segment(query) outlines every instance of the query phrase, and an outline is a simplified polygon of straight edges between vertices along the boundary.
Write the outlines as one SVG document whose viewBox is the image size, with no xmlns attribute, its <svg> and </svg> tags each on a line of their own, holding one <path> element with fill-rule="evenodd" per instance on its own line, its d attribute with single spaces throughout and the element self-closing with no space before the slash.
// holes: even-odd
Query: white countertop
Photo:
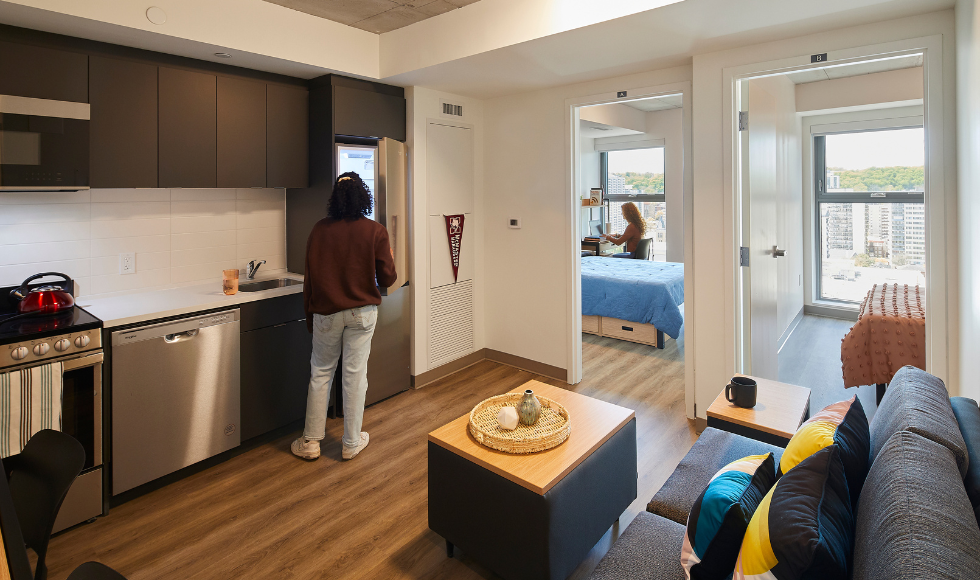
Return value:
<svg viewBox="0 0 980 580">
<path fill-rule="evenodd" d="M 243 303 L 303 292 L 302 284 L 254 292 L 239 292 L 234 295 L 225 295 L 222 291 L 222 282 L 220 278 L 210 282 L 172 288 L 124 292 L 90 297 L 82 296 L 76 300 L 76 304 L 102 320 L 105 328 L 109 328 L 207 310 L 235 306 Z M 258 275 L 254 281 L 259 281 L 278 278 L 288 278 L 303 281 L 302 275 L 288 273 Z M 239 281 L 240 285 L 250 282 L 243 279 Z"/>
</svg>

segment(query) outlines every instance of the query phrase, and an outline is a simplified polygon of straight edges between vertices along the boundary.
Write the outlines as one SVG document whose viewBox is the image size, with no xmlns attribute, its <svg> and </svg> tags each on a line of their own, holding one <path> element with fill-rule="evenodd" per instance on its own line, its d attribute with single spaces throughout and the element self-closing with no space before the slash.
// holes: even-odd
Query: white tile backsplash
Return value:
<svg viewBox="0 0 980 580">
<path fill-rule="evenodd" d="M 18 284 L 31 275 L 45 271 L 63 272 L 77 281 L 80 296 L 220 279 L 223 268 L 243 268 L 250 259 L 267 260 L 261 272 L 285 271 L 285 191 L 278 189 L 94 189 L 89 191 L 60 193 L 0 193 L 0 285 Z M 137 258 L 137 274 L 118 275 L 118 254 L 133 251 Z"/>
</svg>

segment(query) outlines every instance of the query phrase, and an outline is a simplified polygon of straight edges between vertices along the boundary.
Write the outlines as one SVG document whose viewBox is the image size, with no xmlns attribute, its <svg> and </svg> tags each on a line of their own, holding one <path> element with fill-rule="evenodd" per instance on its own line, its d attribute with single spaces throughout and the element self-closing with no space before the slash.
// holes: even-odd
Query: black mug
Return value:
<svg viewBox="0 0 980 580">
<path fill-rule="evenodd" d="M 741 376 L 732 377 L 730 384 L 725 387 L 725 396 L 728 401 L 739 407 L 748 408 L 752 408 L 756 405 L 757 399 L 757 385 L 756 381 L 750 378 Z"/>
</svg>

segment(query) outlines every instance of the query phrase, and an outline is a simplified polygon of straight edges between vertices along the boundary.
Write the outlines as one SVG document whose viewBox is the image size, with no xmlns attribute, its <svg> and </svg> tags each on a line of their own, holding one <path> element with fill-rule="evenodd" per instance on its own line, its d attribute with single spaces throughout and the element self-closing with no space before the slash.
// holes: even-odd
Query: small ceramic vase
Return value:
<svg viewBox="0 0 980 580">
<path fill-rule="evenodd" d="M 541 411 L 541 405 L 538 399 L 534 395 L 532 390 L 528 389 L 525 392 L 520 402 L 517 406 L 517 410 L 521 423 L 530 426 L 538 421 Z"/>
</svg>

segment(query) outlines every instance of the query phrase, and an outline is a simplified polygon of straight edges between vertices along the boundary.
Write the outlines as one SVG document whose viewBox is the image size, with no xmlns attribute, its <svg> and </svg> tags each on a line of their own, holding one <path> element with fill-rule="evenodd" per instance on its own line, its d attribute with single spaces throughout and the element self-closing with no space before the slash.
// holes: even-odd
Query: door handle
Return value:
<svg viewBox="0 0 980 580">
<path fill-rule="evenodd" d="M 786 254 L 786 250 L 778 249 L 778 246 L 773 245 L 772 250 L 772 254 L 773 258 L 784 257 Z"/>
<path fill-rule="evenodd" d="M 175 343 L 185 341 L 192 339 L 198 335 L 200 329 L 192 329 L 187 331 L 178 333 L 168 334 L 164 337 L 166 343 Z"/>
</svg>

